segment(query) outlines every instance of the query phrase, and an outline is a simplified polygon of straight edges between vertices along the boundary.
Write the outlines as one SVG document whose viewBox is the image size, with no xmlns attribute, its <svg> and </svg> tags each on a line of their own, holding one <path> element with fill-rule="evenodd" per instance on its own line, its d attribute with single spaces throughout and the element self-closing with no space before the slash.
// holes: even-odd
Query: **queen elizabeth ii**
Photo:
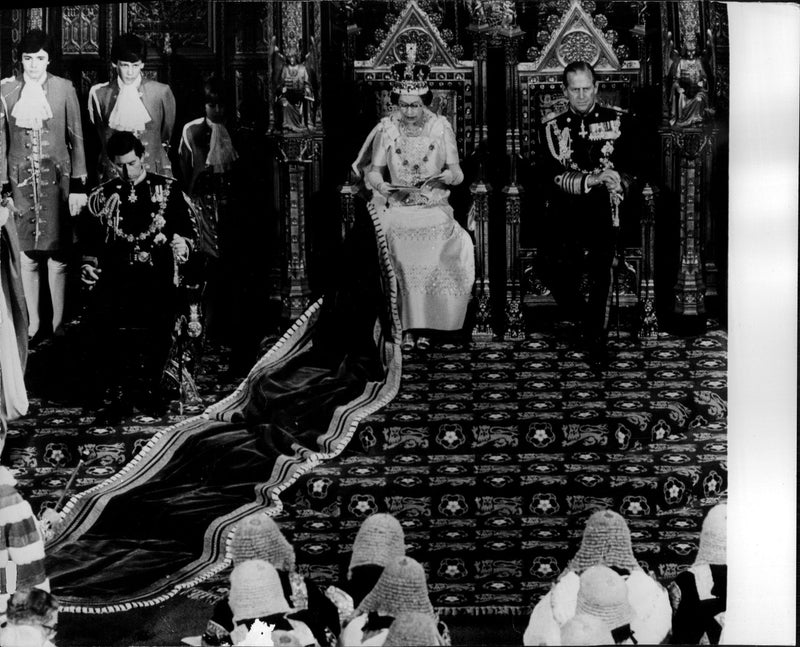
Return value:
<svg viewBox="0 0 800 647">
<path fill-rule="evenodd" d="M 393 66 L 392 103 L 398 107 L 389 116 L 383 117 L 364 142 L 353 169 L 373 192 L 368 208 L 383 230 L 398 289 L 398 309 L 403 331 L 402 350 L 425 349 L 430 345 L 430 331 L 453 331 L 462 329 L 474 281 L 474 248 L 470 236 L 456 221 L 449 203 L 450 187 L 461 183 L 464 176 L 459 164 L 455 135 L 449 121 L 428 109 L 433 97 L 427 83 L 428 67 L 414 63 L 414 49 L 408 53 L 408 62 Z"/>
</svg>

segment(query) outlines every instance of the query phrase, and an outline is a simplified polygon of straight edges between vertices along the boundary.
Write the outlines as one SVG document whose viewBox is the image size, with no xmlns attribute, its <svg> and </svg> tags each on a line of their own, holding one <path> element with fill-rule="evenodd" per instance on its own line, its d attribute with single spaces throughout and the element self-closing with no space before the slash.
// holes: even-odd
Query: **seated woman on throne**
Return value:
<svg viewBox="0 0 800 647">
<path fill-rule="evenodd" d="M 454 331 L 463 327 L 474 278 L 474 252 L 470 235 L 454 220 L 452 207 L 448 203 L 449 187 L 463 181 L 453 129 L 446 117 L 438 116 L 428 109 L 433 97 L 427 82 L 429 67 L 415 63 L 415 46 L 409 43 L 406 50 L 408 62 L 393 66 L 392 102 L 399 108 L 379 122 L 364 142 L 353 169 L 373 194 L 368 207 L 383 229 L 398 288 L 399 313 L 403 329 L 402 348 L 424 350 L 430 346 L 429 330 Z"/>
</svg>

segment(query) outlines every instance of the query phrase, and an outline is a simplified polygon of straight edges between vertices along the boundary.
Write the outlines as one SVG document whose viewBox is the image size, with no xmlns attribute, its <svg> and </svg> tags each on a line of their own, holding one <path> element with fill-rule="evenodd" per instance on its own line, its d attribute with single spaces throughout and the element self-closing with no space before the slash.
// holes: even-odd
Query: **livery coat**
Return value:
<svg viewBox="0 0 800 647">
<path fill-rule="evenodd" d="M 166 149 L 170 142 L 175 122 L 176 109 L 175 98 L 169 86 L 143 77 L 138 90 L 143 103 L 151 119 L 146 123 L 144 131 L 135 133 L 145 146 L 144 161 L 145 168 L 150 172 L 172 177 L 172 168 Z M 106 144 L 114 131 L 108 125 L 120 91 L 116 76 L 112 81 L 94 85 L 90 90 L 88 105 L 90 119 L 95 126 L 101 143 L 101 151 L 98 168 L 99 179 L 103 181 L 117 176 L 118 173 L 106 153 Z"/>
<path fill-rule="evenodd" d="M 10 183 L 12 196 L 17 210 L 16 223 L 22 251 L 57 251 L 68 247 L 72 241 L 72 221 L 68 211 L 67 199 L 70 192 L 85 192 L 84 183 L 87 173 L 84 150 L 84 143 L 78 99 L 71 81 L 48 73 L 42 87 L 53 114 L 52 118 L 45 121 L 40 131 L 18 127 L 11 114 L 20 96 L 24 83 L 23 76 L 3 80 L 0 85 L 0 178 L 3 184 Z"/>
<path fill-rule="evenodd" d="M 182 179 L 190 195 L 195 194 L 197 181 L 206 171 L 211 172 L 208 168 L 205 161 L 209 153 L 212 131 L 205 118 L 202 117 L 189 122 L 184 126 L 179 147 L 179 156 Z"/>
</svg>

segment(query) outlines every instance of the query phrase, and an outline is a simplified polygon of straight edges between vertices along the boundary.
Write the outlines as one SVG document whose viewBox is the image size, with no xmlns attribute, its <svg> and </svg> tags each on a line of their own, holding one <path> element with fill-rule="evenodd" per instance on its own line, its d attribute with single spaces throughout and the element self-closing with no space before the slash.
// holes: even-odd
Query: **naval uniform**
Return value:
<svg viewBox="0 0 800 647">
<path fill-rule="evenodd" d="M 171 334 L 177 309 L 179 269 L 170 244 L 175 234 L 185 238 L 191 251 L 196 236 L 194 218 L 190 204 L 174 179 L 147 172 L 142 180 L 134 184 L 122 179 L 109 180 L 95 189 L 89 199 L 89 210 L 79 218 L 78 233 L 83 262 L 101 270 L 100 277 L 91 291 L 87 327 L 96 362 L 92 368 L 101 380 L 99 384 L 113 390 L 113 397 L 117 399 L 137 388 L 137 380 L 144 379 L 151 395 L 157 391 L 171 342 Z"/>
<path fill-rule="evenodd" d="M 540 132 L 537 160 L 546 201 L 543 222 L 539 223 L 541 271 L 546 285 L 568 318 L 580 322 L 591 343 L 605 346 L 612 281 L 612 265 L 614 261 L 620 221 L 615 218 L 608 191 L 602 184 L 589 188 L 587 184 L 589 176 L 610 168 L 620 173 L 623 190 L 622 202 L 617 213 L 623 213 L 633 178 L 628 172 L 631 168 L 631 134 L 624 114 L 620 110 L 596 104 L 583 115 L 569 108 L 562 113 L 545 118 Z M 584 296 L 585 288 L 582 284 L 584 271 L 588 278 L 588 298 Z"/>
</svg>

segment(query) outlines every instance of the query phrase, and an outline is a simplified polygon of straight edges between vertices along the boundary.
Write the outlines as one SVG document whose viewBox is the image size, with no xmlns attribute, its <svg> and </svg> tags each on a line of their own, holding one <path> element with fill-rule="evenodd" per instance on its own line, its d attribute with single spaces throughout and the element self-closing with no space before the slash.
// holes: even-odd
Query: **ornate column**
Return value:
<svg viewBox="0 0 800 647">
<path fill-rule="evenodd" d="M 705 287 L 703 279 L 699 240 L 699 230 L 701 195 L 701 188 L 705 188 L 703 180 L 703 153 L 712 141 L 712 137 L 702 131 L 674 133 L 674 144 L 679 156 L 679 177 L 681 228 L 681 263 L 675 288 L 674 310 L 676 314 L 693 317 L 705 314 Z"/>
<path fill-rule="evenodd" d="M 706 313 L 706 297 L 716 296 L 718 272 L 714 247 L 716 222 L 712 210 L 712 173 L 718 129 L 715 123 L 715 54 L 712 30 L 708 29 L 709 3 L 704 0 L 681 0 L 675 4 L 665 3 L 661 8 L 662 31 L 664 35 L 663 58 L 665 65 L 661 138 L 662 142 L 663 176 L 666 185 L 677 197 L 680 222 L 680 266 L 674 289 L 674 312 L 681 317 L 680 324 L 685 326 Z"/>
<path fill-rule="evenodd" d="M 522 298 L 520 261 L 519 256 L 520 226 L 520 217 L 523 188 L 517 182 L 517 159 L 519 154 L 520 132 L 518 77 L 517 70 L 519 45 L 525 33 L 509 18 L 496 32 L 495 38 L 499 38 L 504 50 L 506 106 L 506 151 L 509 158 L 509 184 L 502 189 L 506 215 L 506 300 L 504 312 L 504 336 L 509 339 L 523 339 L 525 335 L 525 324 L 521 308 Z"/>
<path fill-rule="evenodd" d="M 357 25 L 352 23 L 353 6 L 347 3 L 344 8 L 345 20 L 345 38 L 342 62 L 343 66 L 343 78 L 347 80 L 347 87 L 354 93 L 356 92 L 354 68 L 354 63 L 356 55 L 356 39 L 361 30 Z M 345 171 L 346 175 L 345 182 L 338 187 L 340 201 L 341 225 L 341 238 L 343 241 L 355 222 L 355 191 L 356 187 L 352 182 L 351 172 L 349 168 Z"/>
<path fill-rule="evenodd" d="M 476 72 L 475 77 L 475 86 L 477 90 L 475 97 L 475 120 L 473 132 L 474 146 L 476 150 L 480 143 L 488 139 L 488 131 L 486 110 L 488 93 L 487 76 L 487 65 L 489 41 L 489 26 L 484 22 L 483 24 L 475 23 L 470 24 L 467 28 L 472 37 Z"/>
<path fill-rule="evenodd" d="M 504 335 L 506 339 L 525 339 L 525 323 L 521 308 L 522 297 L 521 290 L 519 252 L 521 202 L 523 188 L 517 184 L 513 182 L 502 189 L 504 200 L 506 216 L 506 299 L 504 313 Z"/>
<path fill-rule="evenodd" d="M 492 325 L 492 314 L 490 296 L 489 249 L 489 199 L 492 187 L 481 178 L 470 185 L 470 192 L 473 200 L 472 215 L 474 221 L 476 249 L 476 272 L 475 295 L 477 306 L 475 325 L 472 332 L 473 340 L 490 341 L 494 336 Z"/>
<path fill-rule="evenodd" d="M 655 191 L 647 183 L 642 191 L 645 206 L 641 231 L 641 245 L 643 255 L 638 287 L 639 293 L 640 313 L 638 337 L 643 340 L 656 340 L 658 331 L 658 323 L 656 315 L 655 298 L 654 264 L 655 252 Z"/>
<path fill-rule="evenodd" d="M 281 201 L 284 267 L 281 290 L 282 316 L 290 320 L 298 318 L 310 303 L 310 293 L 307 271 L 306 206 L 309 193 L 320 190 L 320 182 L 323 141 L 321 134 L 294 134 L 276 135 L 275 142 L 279 171 L 277 175 L 279 182 L 278 189 Z"/>
<path fill-rule="evenodd" d="M 310 114 L 304 114 L 306 128 L 293 130 L 281 123 L 272 122 L 273 131 L 270 136 L 277 160 L 275 199 L 280 216 L 283 253 L 280 296 L 282 316 L 292 321 L 304 312 L 311 300 L 308 271 L 307 210 L 311 195 L 322 189 L 322 169 L 325 133 L 318 127 L 321 114 L 318 102 Z M 275 39 L 284 53 L 294 50 L 303 58 L 310 53 L 309 59 L 318 66 L 317 73 L 321 71 L 320 51 L 321 17 L 319 0 L 305 2 L 297 1 L 279 3 L 272 16 Z M 314 91 L 316 99 L 322 98 L 319 76 Z M 275 104 L 274 88 L 270 100 Z"/>
</svg>

